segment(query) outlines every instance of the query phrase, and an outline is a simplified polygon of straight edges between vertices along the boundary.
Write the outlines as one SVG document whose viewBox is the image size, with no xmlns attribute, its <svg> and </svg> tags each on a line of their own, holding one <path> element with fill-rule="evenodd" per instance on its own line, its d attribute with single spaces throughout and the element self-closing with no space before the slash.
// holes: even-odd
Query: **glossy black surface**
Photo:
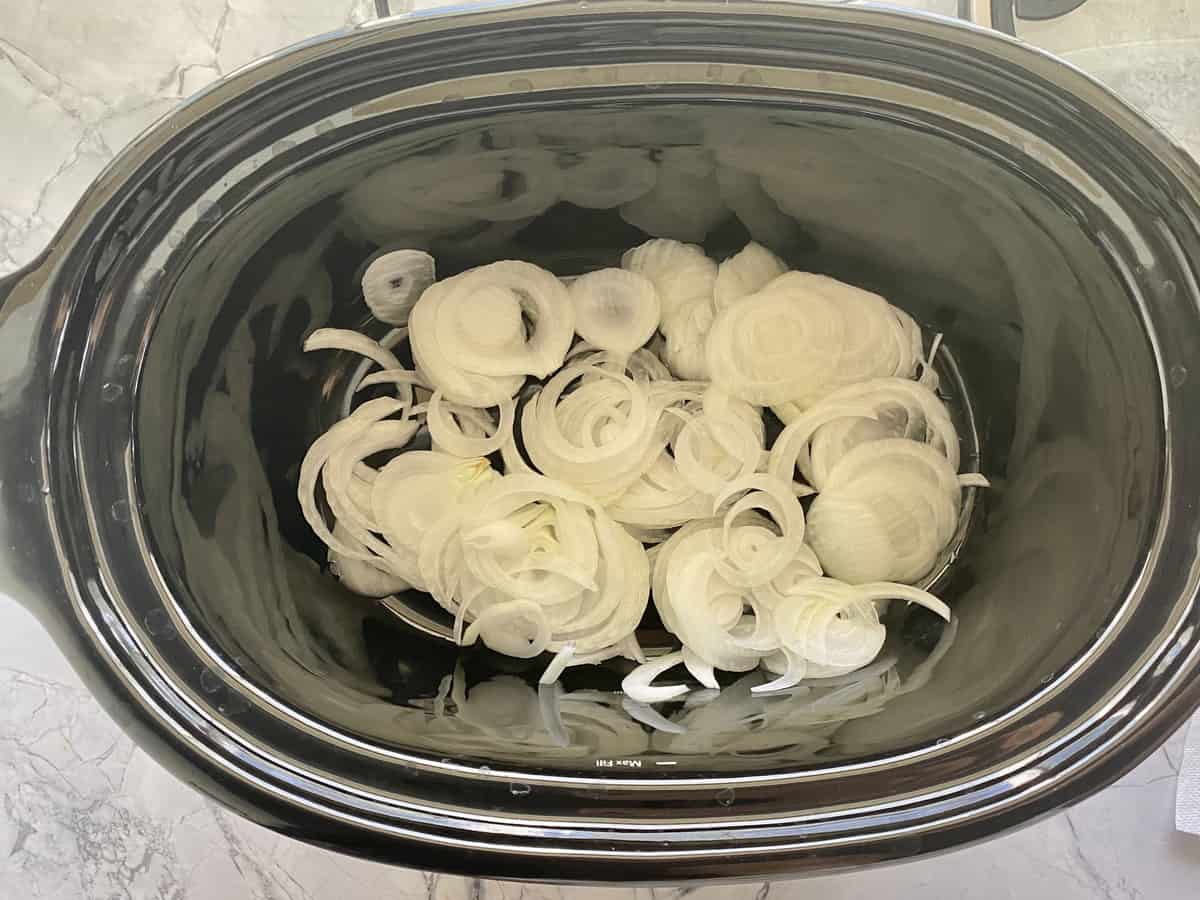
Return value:
<svg viewBox="0 0 1200 900">
<path fill-rule="evenodd" d="M 309 840 L 410 864 L 496 875 L 585 880 L 752 876 L 833 868 L 924 852 L 986 835 L 1084 795 L 1131 766 L 1195 705 L 1199 429 L 1179 413 L 1198 400 L 1197 177 L 1190 161 L 1098 87 L 1053 61 L 993 36 L 903 14 L 783 5 L 597 3 L 392 23 L 307 45 L 216 86 L 136 145 L 105 173 L 46 256 L 27 275 L 0 288 L 0 431 L 8 451 L 0 461 L 0 587 L 34 607 L 110 708 L 182 776 L 263 822 Z M 579 210 L 549 196 L 515 221 L 469 221 L 405 214 L 500 152 L 538 150 L 562 160 L 614 145 L 646 149 L 665 171 L 699 154 L 752 173 L 788 219 L 756 234 L 793 262 L 880 290 L 948 337 L 979 423 L 985 472 L 997 481 L 944 590 L 959 620 L 950 634 L 898 621 L 892 644 L 908 694 L 868 685 L 858 719 L 829 722 L 804 696 L 751 701 L 743 680 L 709 703 L 664 710 L 686 734 L 643 728 L 611 694 L 617 674 L 573 674 L 566 693 L 536 691 L 520 663 L 457 653 L 344 592 L 326 572 L 292 496 L 303 448 L 339 411 L 347 360 L 299 354 L 301 338 L 319 324 L 359 325 L 365 318 L 354 288 L 363 260 L 380 245 L 426 243 L 447 271 L 514 254 L 568 273 L 605 262 L 642 235 L 611 213 Z M 382 209 L 352 190 L 383 167 L 423 173 L 409 203 Z M 765 225 L 728 216 L 710 234 L 711 249 L 732 248 Z M 538 182 L 524 171 L 513 189 L 531 196 Z"/>
</svg>

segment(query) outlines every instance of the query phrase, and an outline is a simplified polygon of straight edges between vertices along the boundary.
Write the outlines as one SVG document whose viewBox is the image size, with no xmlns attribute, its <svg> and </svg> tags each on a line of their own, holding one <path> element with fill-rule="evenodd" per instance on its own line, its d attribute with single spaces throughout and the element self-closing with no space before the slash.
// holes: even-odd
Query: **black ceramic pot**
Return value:
<svg viewBox="0 0 1200 900">
<path fill-rule="evenodd" d="M 1148 754 L 1200 701 L 1196 595 L 1200 517 L 1200 174 L 1182 151 L 1109 93 L 1068 66 L 999 35 L 944 20 L 861 8 L 770 3 L 597 1 L 394 20 L 312 41 L 242 70 L 195 98 L 131 146 L 103 173 L 42 257 L 0 286 L 0 589 L 31 607 L 118 722 L 180 777 L 258 822 L 321 845 L 414 866 L 494 876 L 590 881 L 752 877 L 831 870 L 931 852 L 1013 827 L 1100 789 Z M 699 229 L 714 254 L 757 236 L 800 266 L 877 289 L 947 338 L 978 428 L 982 469 L 995 480 L 942 587 L 957 622 L 941 633 L 917 618 L 897 625 L 883 670 L 822 705 L 811 694 L 753 700 L 742 680 L 708 703 L 663 708 L 657 730 L 631 717 L 614 691 L 620 671 L 574 672 L 560 689 L 536 691 L 536 666 L 456 650 L 432 635 L 418 596 L 398 599 L 413 628 L 380 605 L 347 595 L 330 575 L 293 497 L 303 449 L 340 411 L 349 361 L 299 351 L 314 327 L 365 324 L 356 282 L 363 262 L 381 246 L 428 245 L 445 272 L 516 255 L 567 273 L 606 262 L 646 235 L 614 211 L 571 202 L 575 166 L 613 148 L 654 164 L 654 179 L 741 183 L 655 231 Z"/>
</svg>

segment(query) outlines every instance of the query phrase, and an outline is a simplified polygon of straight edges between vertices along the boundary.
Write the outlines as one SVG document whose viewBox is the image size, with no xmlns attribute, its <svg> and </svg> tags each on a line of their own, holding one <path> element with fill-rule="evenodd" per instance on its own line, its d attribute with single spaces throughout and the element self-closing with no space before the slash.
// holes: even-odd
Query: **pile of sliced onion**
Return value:
<svg viewBox="0 0 1200 900">
<path fill-rule="evenodd" d="M 733 479 L 750 475 L 757 469 L 763 455 L 764 431 L 760 413 L 748 404 L 710 389 L 701 395 L 699 385 L 659 382 L 650 395 L 665 403 L 682 400 L 682 405 L 670 406 L 663 420 L 669 443 L 636 481 L 606 506 L 615 519 L 629 527 L 658 532 L 654 535 L 641 534 L 643 542 L 654 543 L 666 536 L 661 530 L 679 527 L 692 520 L 711 516 L 713 497 L 722 492 Z"/>
<path fill-rule="evenodd" d="M 528 458 L 539 472 L 585 490 L 600 500 L 617 496 L 640 478 L 668 443 L 660 423 L 664 409 L 644 384 L 610 364 L 604 354 L 594 354 L 583 361 L 568 364 L 525 404 L 521 419 L 521 432 Z"/>
<path fill-rule="evenodd" d="M 791 271 L 772 251 L 754 242 L 718 265 L 696 245 L 655 238 L 625 253 L 621 266 L 562 279 L 530 263 L 503 260 L 435 282 L 433 258 L 420 251 L 394 251 L 376 258 L 363 277 L 364 297 L 378 319 L 402 325 L 378 341 L 352 331 L 320 328 L 305 341 L 305 349 L 346 351 L 364 358 L 351 380 L 347 413 L 312 443 L 300 469 L 298 493 L 303 515 L 329 550 L 331 569 L 353 592 L 376 598 L 411 587 L 427 591 L 453 618 L 454 640 L 524 659 L 548 654 L 541 681 L 551 686 L 567 668 L 623 657 L 639 663 L 623 681 L 628 715 L 667 734 L 680 728 L 648 705 L 685 696 L 697 681 L 708 693 L 720 690 L 719 672 L 767 671 L 749 694 L 777 695 L 798 685 L 852 676 L 853 680 L 813 701 L 804 721 L 833 721 L 828 710 L 867 710 L 875 700 L 871 677 L 887 635 L 879 615 L 892 599 L 922 605 L 948 620 L 949 608 L 915 584 L 931 570 L 958 528 L 963 487 L 987 485 L 981 474 L 958 474 L 960 450 L 953 420 L 937 393 L 933 360 L 940 336 L 926 354 L 919 326 L 880 296 L 821 275 Z M 613 150 L 555 164 L 554 191 L 581 206 L 621 207 L 627 218 L 703 213 L 681 190 L 714 179 L 711 159 L 684 153 L 661 171 L 638 151 Z M 524 206 L 489 195 L 488 180 L 516 165 L 549 164 L 522 151 L 499 151 L 475 180 L 427 208 L 435 217 L 504 212 L 512 221 Z M 679 648 L 647 662 L 636 636 L 650 596 Z M 765 201 L 756 179 L 733 172 L 720 185 L 748 209 Z M 787 426 L 768 448 L 764 406 L 770 406 Z M 762 208 L 765 231 L 783 232 L 774 208 Z M 651 209 L 654 195 L 673 193 L 671 210 Z M 407 340 L 415 365 L 402 365 Z M 563 734 L 551 715 L 550 738 Z"/>
<path fill-rule="evenodd" d="M 649 568 L 645 550 L 585 494 L 550 478 L 531 474 L 512 474 L 488 483 L 429 528 L 420 540 L 420 575 L 434 599 L 455 617 L 455 633 L 466 646 L 479 640 L 497 652 L 524 658 L 555 651 L 551 681 L 567 665 L 597 662 L 618 655 L 642 658 L 634 634 L 642 617 L 649 594 Z"/>
</svg>

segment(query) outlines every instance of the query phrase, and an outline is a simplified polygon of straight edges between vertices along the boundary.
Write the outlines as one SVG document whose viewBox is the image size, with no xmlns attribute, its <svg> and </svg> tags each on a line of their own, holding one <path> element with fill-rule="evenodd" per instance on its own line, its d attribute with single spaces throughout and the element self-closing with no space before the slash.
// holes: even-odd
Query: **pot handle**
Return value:
<svg viewBox="0 0 1200 900">
<path fill-rule="evenodd" d="M 1086 0 L 958 0 L 957 5 L 958 16 L 979 26 L 994 29 L 1016 38 L 1016 20 L 1032 21 L 1056 19 L 1082 6 Z"/>
<path fill-rule="evenodd" d="M 48 320 L 51 263 L 49 250 L 26 267 L 0 279 L 0 595 L 10 596 L 32 611 L 54 633 L 53 620 L 63 615 L 61 571 L 50 535 L 43 436 L 47 426 L 48 374 L 55 324 Z"/>
</svg>

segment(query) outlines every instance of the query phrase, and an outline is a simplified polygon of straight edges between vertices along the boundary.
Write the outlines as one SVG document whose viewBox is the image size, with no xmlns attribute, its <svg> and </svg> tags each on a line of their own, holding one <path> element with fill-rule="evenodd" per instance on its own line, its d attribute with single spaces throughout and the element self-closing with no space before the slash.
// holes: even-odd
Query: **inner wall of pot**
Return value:
<svg viewBox="0 0 1200 900">
<path fill-rule="evenodd" d="M 152 540 L 181 613 L 206 640 L 280 700 L 337 730 L 431 756 L 594 772 L 598 760 L 671 756 L 684 771 L 757 772 L 896 752 L 973 727 L 1028 697 L 1083 651 L 1122 599 L 1139 563 L 1147 510 L 1157 504 L 1159 433 L 1154 367 L 1144 331 L 1119 278 L 1079 224 L 1051 200 L 1028 161 L 995 159 L 950 137 L 848 109 L 632 102 L 541 113 L 467 115 L 438 125 L 379 127 L 348 141 L 331 134 L 281 152 L 290 176 L 241 199 L 191 253 L 154 332 L 139 391 L 137 470 Z M 764 699 L 749 695 L 758 675 L 730 677 L 719 700 L 658 708 L 678 728 L 657 731 L 629 717 L 618 691 L 622 665 L 568 670 L 559 689 L 537 691 L 543 660 L 510 660 L 477 648 L 462 651 L 406 627 L 373 602 L 348 594 L 331 574 L 296 501 L 296 478 L 305 448 L 339 416 L 350 359 L 337 353 L 302 354 L 304 336 L 325 325 L 383 331 L 365 312 L 358 285 L 365 261 L 382 248 L 425 247 L 437 256 L 440 276 L 505 257 L 531 260 L 564 275 L 617 263 L 621 251 L 652 236 L 698 241 L 717 258 L 754 238 L 775 249 L 795 268 L 825 273 L 881 293 L 944 338 L 960 367 L 980 433 L 982 469 L 994 482 L 982 495 L 968 541 L 940 592 L 956 613 L 949 630 L 925 616 L 895 614 L 886 655 L 896 666 L 824 706 L 802 691 Z M 578 166 L 608 156 L 621 167 L 652 163 L 657 185 L 694 184 L 694 196 L 664 190 L 654 216 L 579 206 Z M 446 199 L 474 201 L 476 214 L 446 213 Z M 889 677 L 910 688 L 877 701 Z M 485 173 L 505 171 L 498 191 Z"/>
</svg>

